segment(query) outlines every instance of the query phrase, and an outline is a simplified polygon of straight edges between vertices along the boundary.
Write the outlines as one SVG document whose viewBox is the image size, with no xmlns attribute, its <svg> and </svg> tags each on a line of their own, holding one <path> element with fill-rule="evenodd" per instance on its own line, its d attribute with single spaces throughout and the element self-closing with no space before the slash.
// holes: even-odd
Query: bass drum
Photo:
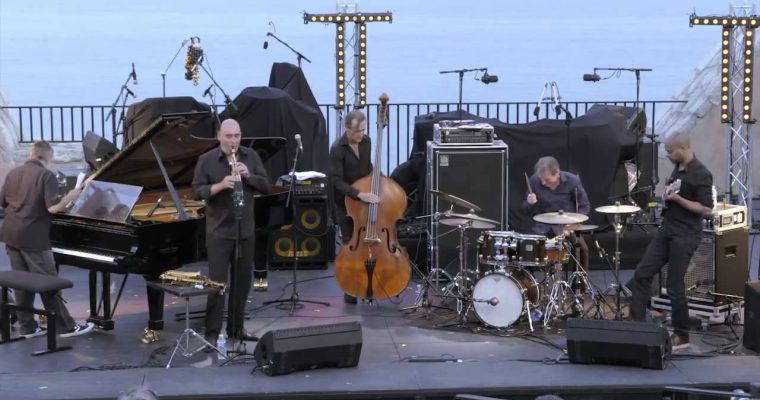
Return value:
<svg viewBox="0 0 760 400">
<path fill-rule="evenodd" d="M 506 328 L 516 322 L 525 311 L 526 301 L 530 301 L 532 307 L 536 307 L 540 297 L 539 284 L 529 272 L 519 267 L 514 267 L 507 271 L 499 271 L 489 274 L 478 280 L 473 290 L 473 302 L 476 315 L 486 325 L 498 328 Z"/>
</svg>

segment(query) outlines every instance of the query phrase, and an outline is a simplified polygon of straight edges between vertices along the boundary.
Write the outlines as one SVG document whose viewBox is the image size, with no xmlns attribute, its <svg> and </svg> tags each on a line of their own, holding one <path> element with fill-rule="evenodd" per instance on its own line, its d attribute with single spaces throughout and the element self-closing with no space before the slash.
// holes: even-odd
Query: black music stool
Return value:
<svg viewBox="0 0 760 400">
<path fill-rule="evenodd" d="M 215 346 L 216 344 L 209 343 L 204 336 L 199 334 L 189 326 L 190 315 L 189 306 L 190 297 L 211 295 L 219 292 L 219 288 L 199 288 L 192 286 L 180 286 L 158 281 L 148 281 L 147 286 L 185 299 L 185 329 L 176 339 L 176 343 L 166 366 L 166 368 L 170 368 L 174 357 L 178 350 L 182 350 L 182 356 L 189 357 L 202 350 L 208 345 L 225 358 L 227 356 Z M 190 345 L 190 339 L 197 338 L 201 343 L 200 347 L 191 350 Z"/>
<path fill-rule="evenodd" d="M 0 271 L 0 288 L 2 288 L 2 296 L 0 300 L 0 344 L 26 339 L 22 336 L 12 339 L 10 337 L 10 310 L 17 310 L 29 312 L 34 314 L 46 316 L 48 324 L 47 335 L 47 349 L 34 352 L 34 356 L 71 349 L 71 346 L 57 347 L 56 342 L 57 333 L 56 326 L 56 316 L 55 312 L 19 306 L 8 302 L 8 289 L 13 289 L 36 293 L 55 292 L 64 289 L 73 287 L 73 282 L 59 277 L 23 271 L 13 270 L 9 271 Z"/>
</svg>

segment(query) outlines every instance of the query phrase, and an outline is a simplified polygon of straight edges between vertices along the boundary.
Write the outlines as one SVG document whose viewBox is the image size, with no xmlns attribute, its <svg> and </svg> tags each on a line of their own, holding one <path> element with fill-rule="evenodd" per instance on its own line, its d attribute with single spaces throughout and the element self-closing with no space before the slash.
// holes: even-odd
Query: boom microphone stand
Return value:
<svg viewBox="0 0 760 400">
<path fill-rule="evenodd" d="M 172 59 L 165 69 L 161 72 L 162 82 L 162 97 L 166 97 L 166 91 L 165 80 L 166 74 L 171 66 L 172 66 L 177 57 L 188 41 L 186 38 L 182 43 Z"/>
<path fill-rule="evenodd" d="M 486 71 L 488 68 L 472 68 L 468 69 L 448 70 L 438 72 L 441 74 L 457 73 L 459 77 L 458 103 L 459 115 L 459 120 L 462 121 L 462 109 L 463 87 L 463 77 L 465 72 L 478 71 Z"/>
<path fill-rule="evenodd" d="M 119 94 L 113 103 L 106 118 L 106 122 L 110 118 L 112 121 L 112 143 L 116 146 L 116 138 L 118 129 L 124 117 L 124 108 L 129 95 L 136 99 L 135 95 L 127 86 L 131 78 L 136 85 L 136 76 L 134 70 L 134 63 L 132 63 L 132 69 L 125 81 L 121 86 Z M 116 105 L 119 103 L 120 99 L 122 100 L 121 115 L 117 123 L 115 115 L 116 113 Z"/>
<path fill-rule="evenodd" d="M 274 33 L 268 32 L 267 35 L 268 36 L 273 38 L 282 44 L 296 54 L 297 58 L 297 63 L 300 70 L 301 66 L 301 60 L 304 60 L 310 63 L 312 62 L 308 59 L 308 58 L 298 51 L 293 48 L 287 43 L 279 38 Z"/>
<path fill-rule="evenodd" d="M 309 300 L 304 300 L 300 299 L 297 289 L 297 271 L 299 263 L 299 251 L 298 233 L 296 229 L 297 213 L 297 192 L 295 189 L 297 181 L 295 173 L 298 159 L 301 152 L 301 145 L 297 146 L 292 168 L 290 172 L 290 185 L 286 202 L 286 207 L 292 203 L 292 217 L 291 224 L 293 225 L 290 230 L 292 242 L 294 247 L 294 256 L 292 286 L 292 290 L 290 299 L 265 301 L 263 305 L 290 303 L 289 315 L 292 316 L 297 308 L 302 308 L 304 303 L 318 304 L 325 306 L 329 306 L 330 302 L 324 302 Z"/>
<path fill-rule="evenodd" d="M 231 106 L 236 112 L 239 111 L 237 106 L 233 103 L 228 95 L 224 90 L 218 83 L 210 72 L 206 68 L 203 63 L 206 60 L 205 53 L 198 62 L 198 64 L 207 75 L 211 79 L 214 86 L 220 90 L 224 98 L 225 103 L 228 107 Z"/>
</svg>

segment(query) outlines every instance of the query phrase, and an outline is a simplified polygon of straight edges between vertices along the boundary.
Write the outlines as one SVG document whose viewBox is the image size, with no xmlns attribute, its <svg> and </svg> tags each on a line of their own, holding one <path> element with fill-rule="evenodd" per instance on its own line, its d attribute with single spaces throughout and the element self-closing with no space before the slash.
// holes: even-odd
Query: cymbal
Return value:
<svg viewBox="0 0 760 400">
<path fill-rule="evenodd" d="M 619 214 L 634 213 L 640 211 L 640 207 L 634 205 L 616 204 L 612 205 L 601 206 L 594 209 L 598 212 L 608 214 Z"/>
<path fill-rule="evenodd" d="M 547 224 L 558 225 L 564 225 L 579 224 L 586 221 L 588 218 L 588 216 L 582 214 L 559 211 L 560 212 L 554 212 L 539 214 L 533 217 L 535 221 Z"/>
<path fill-rule="evenodd" d="M 571 231 L 580 232 L 593 231 L 599 228 L 599 226 L 598 225 L 588 224 L 573 224 L 571 225 L 567 225 L 563 227 L 565 231 Z"/>
<path fill-rule="evenodd" d="M 445 218 L 440 219 L 440 223 L 450 226 L 457 226 L 469 224 L 469 227 L 476 229 L 490 229 L 496 227 L 499 223 L 496 221 L 486 218 L 478 216 L 472 213 L 464 214 L 450 213 L 445 215 Z"/>
<path fill-rule="evenodd" d="M 476 212 L 483 211 L 480 207 L 470 202 L 453 195 L 437 190 L 429 189 L 428 191 L 433 194 L 444 200 L 448 201 L 455 205 L 463 207 Z"/>
</svg>

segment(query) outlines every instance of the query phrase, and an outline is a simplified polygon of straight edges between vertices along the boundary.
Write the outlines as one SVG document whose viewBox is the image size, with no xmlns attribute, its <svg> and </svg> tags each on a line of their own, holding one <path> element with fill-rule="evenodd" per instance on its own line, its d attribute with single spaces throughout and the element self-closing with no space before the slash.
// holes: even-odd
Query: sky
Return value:
<svg viewBox="0 0 760 400">
<path fill-rule="evenodd" d="M 500 81 L 486 85 L 475 79 L 475 73 L 466 73 L 463 79 L 464 102 L 536 101 L 546 81 L 556 81 L 563 101 L 634 100 L 636 83 L 634 73 L 625 72 L 596 83 L 582 81 L 582 74 L 593 73 L 593 67 L 652 68 L 640 75 L 642 100 L 671 100 L 686 83 L 695 67 L 716 51 L 721 33 L 718 27 L 689 27 L 688 16 L 694 11 L 701 15 L 727 14 L 730 3 L 716 0 L 668 1 L 645 0 L 612 2 L 607 0 L 541 1 L 364 0 L 358 3 L 359 12 L 392 11 L 394 22 L 368 24 L 368 96 L 371 102 L 384 90 L 393 102 L 457 102 L 458 76 L 439 74 L 443 70 L 487 67 L 490 74 L 498 75 Z M 303 23 L 303 12 L 336 12 L 336 2 L 319 0 L 231 0 L 212 3 L 190 0 L 145 1 L 49 0 L 28 1 L 0 0 L 0 87 L 10 105 L 111 105 L 135 64 L 139 84 L 128 84 L 138 100 L 162 96 L 162 72 L 166 72 L 165 85 L 168 96 L 193 96 L 199 99 L 212 80 L 202 74 L 198 87 L 184 79 L 184 39 L 200 36 L 210 72 L 232 98 L 246 87 L 267 85 L 272 62 L 295 62 L 295 56 L 285 46 L 271 40 L 267 49 L 262 48 L 269 30 L 313 61 L 302 66 L 319 103 L 335 103 L 334 26 Z M 181 55 L 168 68 L 178 49 Z"/>
</svg>

